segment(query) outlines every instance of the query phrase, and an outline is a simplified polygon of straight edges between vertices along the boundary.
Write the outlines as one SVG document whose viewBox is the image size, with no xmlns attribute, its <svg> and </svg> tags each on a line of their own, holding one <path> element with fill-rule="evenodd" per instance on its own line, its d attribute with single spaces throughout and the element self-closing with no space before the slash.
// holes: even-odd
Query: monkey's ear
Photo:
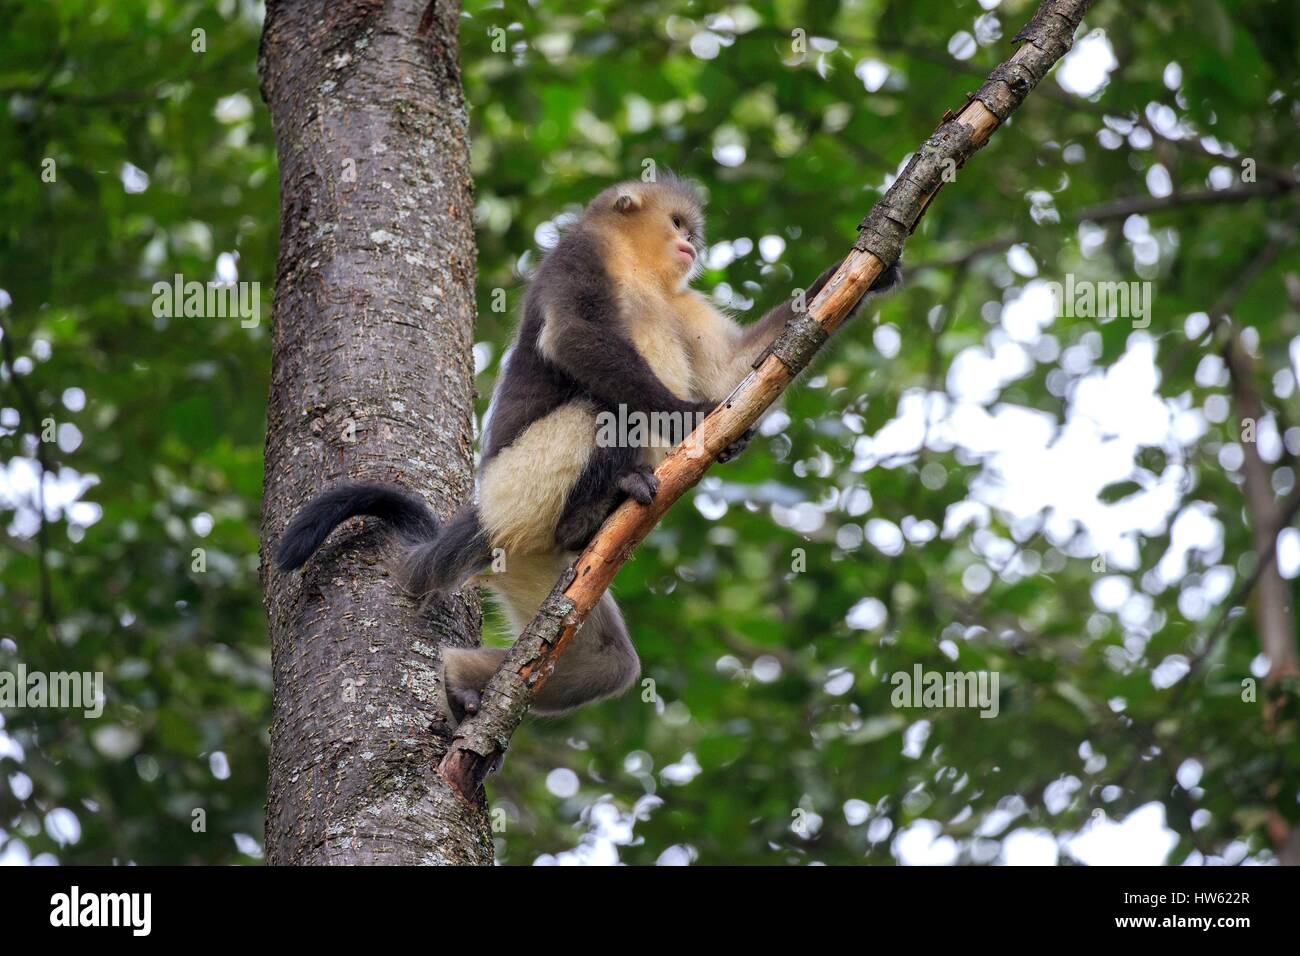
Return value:
<svg viewBox="0 0 1300 956">
<path fill-rule="evenodd" d="M 629 193 L 623 193 L 618 196 L 614 204 L 616 211 L 623 213 L 630 213 L 639 209 L 641 205 L 639 198 Z"/>
</svg>

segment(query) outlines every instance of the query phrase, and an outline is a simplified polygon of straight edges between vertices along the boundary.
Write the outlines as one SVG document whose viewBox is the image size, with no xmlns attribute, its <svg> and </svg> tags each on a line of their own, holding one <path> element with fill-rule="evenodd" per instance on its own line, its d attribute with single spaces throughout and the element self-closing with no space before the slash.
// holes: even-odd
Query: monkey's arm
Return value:
<svg viewBox="0 0 1300 956">
<path fill-rule="evenodd" d="M 658 482 L 649 466 L 642 462 L 640 448 L 628 446 L 597 446 L 592 451 L 584 471 L 570 489 L 556 531 L 556 541 L 563 549 L 581 551 L 625 495 L 643 504 L 649 504 L 658 488 Z"/>
<path fill-rule="evenodd" d="M 711 410 L 711 405 L 679 398 L 662 382 L 623 330 L 616 296 L 609 280 L 600 267 L 568 262 L 563 276 L 551 277 L 553 283 L 542 298 L 543 324 L 537 346 L 545 359 L 568 375 L 594 398 L 613 409 L 623 404 L 629 412 L 669 412 L 683 414 Z"/>
<path fill-rule="evenodd" d="M 789 321 L 796 316 L 795 300 L 791 299 L 771 309 L 756 323 L 743 327 L 732 326 L 737 345 L 718 381 L 721 388 L 716 398 L 720 402 L 751 370 L 754 362 L 773 341 Z M 848 314 L 852 318 L 868 299 L 895 286 L 901 279 L 901 267 L 896 263 L 878 278 L 867 294 L 863 296 Z M 838 269 L 841 263 L 837 263 L 821 273 L 803 295 L 804 309 L 812 301 Z M 744 450 L 754 433 L 752 428 L 717 456 L 720 463 L 732 460 Z"/>
<path fill-rule="evenodd" d="M 770 310 L 757 322 L 742 329 L 741 353 L 751 361 L 774 340 L 788 321 L 795 316 L 794 299 L 786 301 Z M 901 267 L 896 263 L 878 277 L 867 294 L 862 297 L 849 313 L 849 318 L 857 313 L 869 298 L 889 290 L 901 280 Z M 805 309 L 812 301 L 838 269 L 841 264 L 838 262 L 822 272 L 805 292 L 803 297 Z"/>
</svg>

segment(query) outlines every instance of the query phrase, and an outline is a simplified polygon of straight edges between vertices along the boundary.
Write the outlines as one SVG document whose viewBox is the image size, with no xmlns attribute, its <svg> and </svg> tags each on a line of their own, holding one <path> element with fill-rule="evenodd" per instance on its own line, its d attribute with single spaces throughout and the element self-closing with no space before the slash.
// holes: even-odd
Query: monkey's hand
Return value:
<svg viewBox="0 0 1300 956">
<path fill-rule="evenodd" d="M 901 283 L 903 276 L 901 261 L 896 261 L 878 276 L 873 284 L 848 313 L 848 318 L 855 317 L 869 299 L 888 292 Z M 839 268 L 842 261 L 824 271 L 806 292 L 806 301 L 811 302 L 830 278 Z"/>
<path fill-rule="evenodd" d="M 556 541 L 565 550 L 582 551 L 620 501 L 619 493 L 630 497 L 643 505 L 649 504 L 658 489 L 658 480 L 649 466 L 637 465 L 617 476 L 614 482 L 615 491 L 581 507 L 572 509 L 562 518 L 556 530 Z"/>
<path fill-rule="evenodd" d="M 902 282 L 903 275 L 901 263 L 897 261 L 879 275 L 868 291 L 858 301 L 850 311 L 849 318 L 855 316 L 870 299 L 889 291 Z"/>
<path fill-rule="evenodd" d="M 902 281 L 903 275 L 901 259 L 890 265 L 875 281 L 869 290 L 874 293 L 882 293 L 890 290 Z"/>
<path fill-rule="evenodd" d="M 638 465 L 633 469 L 618 476 L 616 483 L 617 487 L 634 500 L 643 505 L 648 505 L 658 491 L 659 483 L 651 467 L 645 465 Z"/>
<path fill-rule="evenodd" d="M 726 463 L 732 461 L 744 451 L 756 433 L 756 427 L 751 427 L 735 441 L 720 451 L 717 456 L 717 462 Z"/>
</svg>

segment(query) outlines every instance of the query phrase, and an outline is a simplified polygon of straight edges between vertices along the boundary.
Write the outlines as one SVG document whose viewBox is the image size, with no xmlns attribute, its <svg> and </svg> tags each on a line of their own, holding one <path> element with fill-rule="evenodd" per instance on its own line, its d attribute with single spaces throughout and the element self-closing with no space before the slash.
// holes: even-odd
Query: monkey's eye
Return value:
<svg viewBox="0 0 1300 956">
<path fill-rule="evenodd" d="M 682 226 L 682 221 L 680 216 L 674 215 L 672 218 L 674 228 L 680 229 Z"/>
</svg>

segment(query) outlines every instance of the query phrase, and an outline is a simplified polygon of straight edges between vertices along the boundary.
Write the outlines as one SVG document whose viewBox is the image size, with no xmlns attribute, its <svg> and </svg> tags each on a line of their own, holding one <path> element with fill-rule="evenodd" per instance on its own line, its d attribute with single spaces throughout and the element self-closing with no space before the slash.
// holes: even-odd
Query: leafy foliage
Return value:
<svg viewBox="0 0 1300 956">
<path fill-rule="evenodd" d="M 1053 859 L 1087 858 L 1072 835 L 1158 803 L 1172 839 L 1167 861 L 1270 859 L 1269 813 L 1300 821 L 1294 684 L 1243 702 L 1242 680 L 1263 675 L 1252 611 L 1238 612 L 1220 641 L 1205 640 L 1252 563 L 1239 422 L 1204 316 L 1295 210 L 1291 189 L 1084 223 L 1079 211 L 1128 199 L 1241 187 L 1248 158 L 1261 186 L 1295 177 L 1298 20 L 1282 2 L 1097 2 L 1078 50 L 940 195 L 907 247 L 907 288 L 848 327 L 740 461 L 719 468 L 667 518 L 615 583 L 652 685 L 567 719 L 529 721 L 490 788 L 501 860 L 745 863 L 995 861 L 1029 842 Z M 1 318 L 16 360 L 0 373 L 0 501 L 8 546 L 0 554 L 0 669 L 103 671 L 107 704 L 99 720 L 60 709 L 7 709 L 0 738 L 0 855 L 77 862 L 252 862 L 258 858 L 272 689 L 255 567 L 277 205 L 273 138 L 256 86 L 258 12 L 243 3 L 111 5 L 75 2 L 0 6 Z M 755 315 L 834 262 L 901 161 L 1001 58 L 1035 4 L 1013 0 L 703 3 L 467 3 L 461 38 L 479 208 L 479 391 L 489 395 L 530 264 L 562 215 L 612 180 L 670 167 L 707 187 L 714 247 L 701 285 L 741 314 Z M 1264 268 L 1231 308 L 1268 413 L 1258 444 L 1279 497 L 1295 483 L 1299 314 L 1283 283 L 1294 249 Z M 230 274 L 261 283 L 261 323 L 153 316 L 154 282 Z M 1024 319 L 1047 281 L 1151 281 L 1150 327 L 1121 318 Z M 891 674 L 989 671 L 999 676 L 998 710 L 894 707 Z M 44 570 L 37 527 L 35 441 L 50 417 Z M 1148 398 L 1089 426 L 1107 396 Z M 1068 449 L 1083 462 L 1074 476 L 1060 468 Z"/>
</svg>

